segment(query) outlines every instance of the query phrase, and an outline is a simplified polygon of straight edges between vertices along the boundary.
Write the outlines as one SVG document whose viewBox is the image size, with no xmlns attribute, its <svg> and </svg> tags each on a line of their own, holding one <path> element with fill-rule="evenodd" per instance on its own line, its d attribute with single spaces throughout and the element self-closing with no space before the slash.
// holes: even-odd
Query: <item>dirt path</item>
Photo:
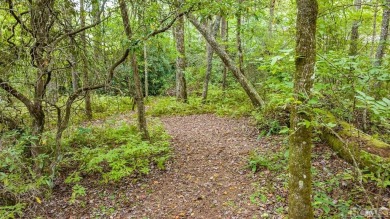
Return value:
<svg viewBox="0 0 390 219">
<path fill-rule="evenodd" d="M 213 115 L 194 115 L 190 116 L 166 118 L 162 120 L 169 134 L 173 137 L 174 157 L 173 163 L 163 175 L 155 177 L 152 185 L 148 188 L 150 192 L 140 203 L 123 216 L 127 218 L 139 218 L 143 216 L 153 218 L 251 218 L 255 213 L 257 206 L 251 203 L 249 198 L 254 187 L 251 183 L 251 174 L 243 168 L 247 161 L 248 152 L 256 147 L 256 130 L 249 125 L 247 120 L 236 120 L 217 117 Z"/>
<path fill-rule="evenodd" d="M 273 153 L 271 148 L 281 144 L 280 140 L 272 140 L 272 138 L 257 140 L 258 133 L 256 129 L 250 125 L 248 119 L 236 119 L 222 118 L 211 114 L 176 117 L 166 117 L 161 119 L 167 131 L 172 137 L 173 158 L 169 161 L 165 171 L 155 170 L 149 175 L 136 178 L 127 178 L 115 184 L 101 184 L 89 183 L 88 179 L 83 184 L 87 191 L 87 195 L 78 198 L 74 204 L 68 203 L 72 193 L 72 186 L 62 183 L 64 179 L 59 179 L 59 183 L 49 200 L 43 200 L 43 204 L 36 204 L 30 208 L 25 216 L 29 218 L 39 216 L 45 218 L 67 218 L 71 219 L 80 218 L 184 218 L 260 218 L 263 212 L 273 212 L 274 210 L 265 205 L 249 199 L 260 187 L 274 183 L 265 176 L 254 174 L 245 167 L 247 165 L 248 153 L 254 149 L 268 150 L 268 152 Z M 278 207 L 279 203 L 273 202 L 272 206 Z M 284 189 L 277 189 L 283 193 Z"/>
</svg>

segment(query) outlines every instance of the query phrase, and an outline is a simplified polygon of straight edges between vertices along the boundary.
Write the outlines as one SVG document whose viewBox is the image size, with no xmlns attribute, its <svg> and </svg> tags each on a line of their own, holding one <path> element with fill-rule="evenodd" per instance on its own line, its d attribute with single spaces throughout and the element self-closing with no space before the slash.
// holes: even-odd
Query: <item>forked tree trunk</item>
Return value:
<svg viewBox="0 0 390 219">
<path fill-rule="evenodd" d="M 83 88 L 90 86 L 89 85 L 89 76 L 88 69 L 87 64 L 88 66 L 87 54 L 87 50 L 86 45 L 87 47 L 86 38 L 86 34 L 84 30 L 81 34 L 82 47 L 82 51 L 83 51 L 81 55 L 82 59 L 83 82 Z M 87 119 L 90 120 L 92 119 L 92 113 L 91 102 L 90 91 L 88 90 L 86 91 L 85 92 L 85 111 Z M 80 21 L 81 28 L 85 27 L 86 14 L 85 7 L 84 3 L 85 4 L 84 0 L 80 0 L 80 9 L 81 19 L 80 17 L 81 23 Z"/>
<path fill-rule="evenodd" d="M 311 121 L 305 106 L 310 96 L 313 85 L 314 77 L 314 68 L 316 56 L 315 43 L 316 24 L 318 9 L 317 0 L 297 0 L 298 11 L 296 28 L 297 32 L 296 43 L 296 56 L 295 63 L 296 69 L 294 77 L 294 96 L 296 100 L 301 102 L 301 104 L 292 106 L 291 113 L 291 133 L 289 141 L 289 186 L 288 209 L 289 218 L 294 219 L 307 219 L 314 218 L 311 200 L 312 187 L 311 184 L 311 153 L 312 141 L 311 143 L 312 128 L 301 124 L 305 121 Z"/>
<path fill-rule="evenodd" d="M 387 45 L 387 40 L 389 32 L 390 9 L 390 0 L 386 0 L 386 4 L 383 10 L 383 14 L 381 27 L 380 40 L 379 44 L 377 48 L 375 59 L 375 66 L 379 66 L 382 64 L 382 60 L 385 53 L 386 43 Z"/>
<path fill-rule="evenodd" d="M 145 108 L 143 98 L 141 82 L 138 69 L 137 57 L 134 51 L 134 50 L 130 52 L 130 54 L 131 64 L 133 73 L 135 89 L 135 97 L 134 97 L 137 105 L 138 121 L 138 126 L 139 130 L 142 134 L 142 138 L 145 140 L 149 140 L 149 134 L 147 129 L 147 125 L 145 115 Z M 130 40 L 132 39 L 132 31 L 129 20 L 128 11 L 127 12 L 128 9 L 125 0 L 119 0 L 121 14 L 124 27 L 127 38 Z"/>
<path fill-rule="evenodd" d="M 212 34 L 208 31 L 206 27 L 199 22 L 192 14 L 186 14 L 189 20 L 203 36 L 209 44 L 213 49 L 215 53 L 219 56 L 224 63 L 230 70 L 233 74 L 236 79 L 241 85 L 255 107 L 264 107 L 264 102 L 259 95 L 254 87 L 237 67 L 221 45 L 219 45 Z"/>
<path fill-rule="evenodd" d="M 176 59 L 176 97 L 178 101 L 181 101 L 186 103 L 188 101 L 187 96 L 187 92 L 185 76 L 186 61 L 185 52 L 185 48 L 184 27 L 184 16 L 177 18 L 177 22 L 174 35 L 175 35 L 176 43 L 176 48 L 178 53 L 178 57 Z"/>
</svg>

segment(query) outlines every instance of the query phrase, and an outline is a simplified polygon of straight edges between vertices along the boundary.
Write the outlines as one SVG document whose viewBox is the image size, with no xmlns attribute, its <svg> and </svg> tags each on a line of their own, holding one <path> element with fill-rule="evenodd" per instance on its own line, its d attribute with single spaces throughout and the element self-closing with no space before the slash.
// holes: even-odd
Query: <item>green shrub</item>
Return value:
<svg viewBox="0 0 390 219">
<path fill-rule="evenodd" d="M 91 127 L 87 129 L 78 129 L 75 134 L 66 143 L 66 147 L 79 147 L 80 149 L 70 153 L 66 161 L 69 165 L 76 161 L 78 166 L 74 173 L 70 175 L 67 182 L 76 183 L 81 180 L 79 172 L 86 174 L 98 174 L 102 177 L 102 181 L 106 183 L 113 181 L 117 181 L 123 178 L 137 173 L 144 174 L 149 173 L 151 164 L 155 164 L 159 168 L 163 169 L 165 162 L 170 156 L 169 137 L 165 132 L 161 124 L 155 122 L 150 125 L 150 129 L 151 141 L 142 141 L 137 129 L 134 125 L 129 125 L 125 123 L 119 124 L 114 124 L 111 126 L 95 127 Z"/>
</svg>

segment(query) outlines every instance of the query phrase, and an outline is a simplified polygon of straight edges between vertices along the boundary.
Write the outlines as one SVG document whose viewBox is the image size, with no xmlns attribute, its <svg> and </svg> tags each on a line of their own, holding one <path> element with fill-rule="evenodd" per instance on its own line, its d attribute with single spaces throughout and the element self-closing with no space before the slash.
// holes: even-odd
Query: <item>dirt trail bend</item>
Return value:
<svg viewBox="0 0 390 219">
<path fill-rule="evenodd" d="M 239 120 L 223 118 L 208 114 L 177 117 L 163 118 L 162 120 L 168 132 L 172 137 L 172 145 L 174 149 L 174 155 L 173 162 L 168 166 L 167 171 L 158 177 L 153 177 L 154 182 L 148 187 L 149 193 L 135 206 L 125 214 L 127 218 L 137 218 L 141 217 L 154 218 L 251 218 L 260 213 L 256 204 L 252 203 L 249 198 L 255 188 L 252 184 L 255 180 L 250 172 L 245 169 L 248 153 L 261 143 L 256 140 L 256 130 L 248 124 L 248 120 L 243 119 Z"/>
</svg>

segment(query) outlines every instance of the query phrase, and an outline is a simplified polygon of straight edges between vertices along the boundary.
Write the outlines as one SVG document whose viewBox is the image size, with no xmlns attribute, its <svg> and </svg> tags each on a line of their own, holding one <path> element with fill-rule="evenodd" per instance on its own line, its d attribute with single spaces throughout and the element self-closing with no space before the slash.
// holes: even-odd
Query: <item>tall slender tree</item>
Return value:
<svg viewBox="0 0 390 219">
<path fill-rule="evenodd" d="M 227 54 L 228 46 L 227 47 L 228 39 L 228 22 L 225 16 L 222 16 L 221 23 L 221 37 L 224 44 L 223 43 L 223 48 Z M 225 90 L 227 86 L 227 70 L 228 70 L 226 66 L 224 65 L 223 64 L 222 77 L 222 90 Z"/>
<path fill-rule="evenodd" d="M 82 51 L 83 51 L 81 55 L 82 59 L 82 63 L 83 81 L 83 87 L 88 87 L 89 85 L 89 74 L 88 69 L 87 48 L 86 33 L 84 30 L 81 34 Z M 87 119 L 91 120 L 92 118 L 91 96 L 89 90 L 85 90 L 85 111 Z M 80 0 L 80 22 L 81 28 L 85 28 L 86 15 L 85 6 L 85 2 L 84 0 Z"/>
<path fill-rule="evenodd" d="M 296 55 L 295 62 L 296 70 L 294 76 L 294 96 L 297 101 L 292 107 L 291 114 L 291 133 L 289 141 L 290 146 L 289 153 L 289 195 L 288 200 L 289 214 L 289 218 L 294 219 L 307 219 L 314 218 L 311 200 L 312 187 L 311 182 L 311 149 L 312 145 L 311 138 L 312 128 L 303 124 L 311 121 L 310 116 L 310 110 L 306 104 L 310 97 L 314 79 L 314 68 L 316 56 L 316 42 L 315 38 L 316 30 L 316 25 L 318 10 L 318 5 L 316 0 L 297 0 L 298 11 L 296 25 Z"/>
<path fill-rule="evenodd" d="M 145 112 L 144 100 L 142 91 L 141 80 L 139 74 L 139 72 L 137 60 L 137 56 L 134 50 L 134 48 L 132 48 L 130 52 L 130 56 L 132 69 L 133 73 L 135 89 L 135 98 L 137 106 L 138 120 L 138 127 L 140 131 L 142 134 L 142 138 L 146 140 L 149 139 L 149 134 L 147 129 L 147 125 L 146 121 Z M 125 0 L 119 0 L 120 9 L 124 28 L 125 29 L 125 33 L 129 41 L 131 41 L 133 35 L 128 13 L 128 9 Z"/>
<path fill-rule="evenodd" d="M 213 49 L 209 44 L 210 43 L 206 43 L 206 57 L 207 61 L 206 74 L 205 76 L 203 89 L 202 96 L 202 101 L 204 104 L 207 99 L 208 89 L 208 87 L 211 75 L 212 70 L 212 66 L 213 54 L 214 54 Z M 221 17 L 217 15 L 214 22 L 210 21 L 210 32 L 216 39 L 220 23 Z"/>
<path fill-rule="evenodd" d="M 177 23 L 174 31 L 175 31 L 176 48 L 178 53 L 178 57 L 176 59 L 176 96 L 177 100 L 184 102 L 187 102 L 187 92 L 185 76 L 186 61 L 185 50 L 184 26 L 184 17 L 182 16 L 177 19 Z"/>
<path fill-rule="evenodd" d="M 236 15 L 236 39 L 237 49 L 238 63 L 238 67 L 243 74 L 244 74 L 243 66 L 244 60 L 242 45 L 241 35 L 242 29 L 242 7 L 243 0 L 238 0 L 238 11 Z"/>
<path fill-rule="evenodd" d="M 387 45 L 387 39 L 389 34 L 389 30 L 390 10 L 390 0 L 386 0 L 386 2 L 384 6 L 382 19 L 380 37 L 380 41 L 378 46 L 377 49 L 375 57 L 375 66 L 379 66 L 382 64 L 382 60 L 385 53 L 386 43 Z"/>
<path fill-rule="evenodd" d="M 352 56 L 356 56 L 358 52 L 358 48 L 359 32 L 360 19 L 354 19 L 351 31 L 351 39 L 349 55 Z M 354 0 L 355 10 L 357 12 L 359 12 L 361 9 L 361 0 Z"/>
</svg>

